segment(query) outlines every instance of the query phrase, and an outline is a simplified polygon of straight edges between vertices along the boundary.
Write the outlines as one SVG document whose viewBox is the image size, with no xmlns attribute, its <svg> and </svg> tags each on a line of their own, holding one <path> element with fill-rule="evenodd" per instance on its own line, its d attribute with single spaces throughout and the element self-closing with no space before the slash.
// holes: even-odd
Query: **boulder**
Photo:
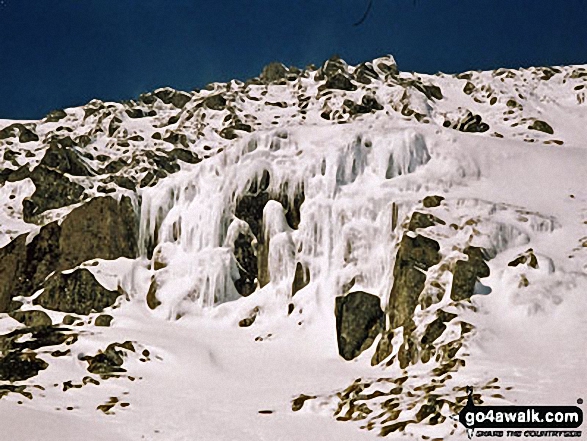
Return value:
<svg viewBox="0 0 587 441">
<path fill-rule="evenodd" d="M 110 326 L 113 319 L 114 318 L 110 315 L 106 314 L 100 314 L 95 320 L 94 325 L 100 327 L 108 327 Z"/>
<path fill-rule="evenodd" d="M 543 132 L 552 135 L 554 134 L 554 131 L 552 127 L 547 123 L 543 121 L 539 120 L 535 120 L 532 124 L 528 126 L 529 129 Z"/>
<path fill-rule="evenodd" d="M 191 100 L 191 96 L 188 94 L 184 92 L 176 92 L 173 96 L 171 100 L 171 104 L 175 107 L 181 109 Z"/>
<path fill-rule="evenodd" d="M 48 122 L 57 122 L 67 116 L 67 114 L 64 110 L 60 109 L 59 109 L 52 111 L 45 117 L 45 121 Z"/>
<path fill-rule="evenodd" d="M 352 360 L 365 350 L 371 346 L 376 336 L 384 330 L 385 326 L 385 316 L 380 304 L 380 298 L 374 295 L 359 291 L 342 296 L 336 297 L 335 304 L 336 328 L 339 353 L 345 360 Z"/>
<path fill-rule="evenodd" d="M 50 277 L 44 284 L 44 291 L 34 300 L 34 304 L 38 304 L 46 309 L 70 313 L 85 315 L 89 314 L 94 311 L 100 313 L 103 309 L 113 305 L 120 294 L 116 291 L 110 291 L 101 286 L 89 270 L 82 268 L 66 274 L 62 273 L 56 273 Z"/>
<path fill-rule="evenodd" d="M 204 102 L 204 106 L 208 108 L 208 109 L 220 111 L 225 109 L 227 103 L 225 98 L 220 94 L 214 94 L 216 95 L 211 95 L 205 98 L 203 104 Z"/>
<path fill-rule="evenodd" d="M 332 76 L 328 77 L 324 85 L 324 89 L 335 89 L 347 91 L 353 91 L 357 90 L 357 87 L 351 80 L 348 76 L 340 72 L 338 72 Z"/>
<path fill-rule="evenodd" d="M 426 208 L 431 208 L 440 206 L 441 203 L 445 198 L 441 196 L 436 195 L 432 195 L 430 196 L 426 196 L 423 200 L 423 206 Z"/>
<path fill-rule="evenodd" d="M 44 311 L 36 310 L 31 310 L 27 311 L 17 311 L 10 313 L 11 317 L 16 320 L 28 327 L 36 327 L 51 326 L 52 322 L 51 318 Z"/>
</svg>

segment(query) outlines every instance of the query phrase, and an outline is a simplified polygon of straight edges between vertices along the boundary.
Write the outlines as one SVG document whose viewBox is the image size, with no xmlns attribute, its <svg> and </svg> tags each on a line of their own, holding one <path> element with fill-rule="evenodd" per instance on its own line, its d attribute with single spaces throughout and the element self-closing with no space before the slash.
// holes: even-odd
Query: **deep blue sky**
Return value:
<svg viewBox="0 0 587 441">
<path fill-rule="evenodd" d="M 202 87 L 209 82 L 256 76 L 266 63 L 276 60 L 301 67 L 311 63 L 319 64 L 335 53 L 354 64 L 388 53 L 394 54 L 401 70 L 425 72 L 455 72 L 472 69 L 587 63 L 587 0 L 416 0 L 374 0 L 370 15 L 361 26 L 352 26 L 366 10 L 367 0 L 0 0 L 0 118 L 39 118 L 52 109 L 80 105 L 94 98 L 118 100 L 135 98 L 142 92 L 166 85 L 185 90 Z"/>
</svg>

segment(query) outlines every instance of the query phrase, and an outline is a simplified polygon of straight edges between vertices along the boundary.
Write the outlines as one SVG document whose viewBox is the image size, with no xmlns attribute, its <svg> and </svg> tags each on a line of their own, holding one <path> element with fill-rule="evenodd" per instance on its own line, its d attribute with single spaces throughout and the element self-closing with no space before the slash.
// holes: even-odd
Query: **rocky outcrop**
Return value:
<svg viewBox="0 0 587 441">
<path fill-rule="evenodd" d="M 339 354 L 346 360 L 352 360 L 365 350 L 371 346 L 376 336 L 384 330 L 385 326 L 385 316 L 380 304 L 380 298 L 374 295 L 358 291 L 336 298 L 335 303 L 336 329 Z"/>
<path fill-rule="evenodd" d="M 37 375 L 39 371 L 46 369 L 48 365 L 44 360 L 37 358 L 36 350 L 45 347 L 59 345 L 76 336 L 65 333 L 62 329 L 51 326 L 36 326 L 21 328 L 4 335 L 0 335 L 0 382 L 14 382 L 26 380 Z M 0 397 L 3 396 L 0 389 Z M 21 338 L 26 335 L 26 339 Z M 0 388 L 5 387 L 0 384 Z"/>
<path fill-rule="evenodd" d="M 137 219 L 129 198 L 123 197 L 119 202 L 109 196 L 95 199 L 73 210 L 60 225 L 56 221 L 42 227 L 37 235 L 26 245 L 26 235 L 21 235 L 0 250 L 0 312 L 8 310 L 12 298 L 19 295 L 27 296 L 32 294 L 41 287 L 46 277 L 52 272 L 73 268 L 83 262 L 93 258 L 114 259 L 121 257 L 135 258 L 137 251 Z"/>
<path fill-rule="evenodd" d="M 441 258 L 439 251 L 439 244 L 434 240 L 418 234 L 413 238 L 404 234 L 398 250 L 393 273 L 394 281 L 390 295 L 389 306 L 390 323 L 392 329 L 408 324 L 411 319 L 426 280 L 426 272 L 430 267 L 439 263 Z"/>
<path fill-rule="evenodd" d="M 90 271 L 86 269 L 78 269 L 69 273 L 57 273 L 50 277 L 44 284 L 44 289 L 40 296 L 35 299 L 34 303 L 47 309 L 70 313 L 86 315 L 92 312 L 100 312 L 105 308 L 112 306 L 120 294 L 118 291 L 110 291 L 101 286 Z"/>
<path fill-rule="evenodd" d="M 11 299 L 16 296 L 23 295 L 28 296 L 38 289 L 43 281 L 56 267 L 60 255 L 58 242 L 61 230 L 56 221 L 43 227 L 27 246 L 26 241 L 26 234 L 19 236 L 6 246 L 0 250 L 0 312 L 6 311 Z"/>
<path fill-rule="evenodd" d="M 102 378 L 106 378 L 118 375 L 127 371 L 123 368 L 124 360 L 127 351 L 131 352 L 135 352 L 134 345 L 129 341 L 122 343 L 112 343 L 104 350 L 99 352 L 94 356 L 87 356 L 82 358 L 82 360 L 87 362 L 88 366 L 87 370 L 91 373 L 95 374 L 99 374 Z"/>
<path fill-rule="evenodd" d="M 458 301 L 470 298 L 475 293 L 475 286 L 479 278 L 490 276 L 490 271 L 488 266 L 485 262 L 482 249 L 477 247 L 468 247 L 463 251 L 467 256 L 469 260 L 458 260 L 455 265 L 451 292 L 450 296 L 452 300 Z"/>
<path fill-rule="evenodd" d="M 30 310 L 28 311 L 16 311 L 11 313 L 10 316 L 14 319 L 18 321 L 28 327 L 36 327 L 51 326 L 52 322 L 48 314 L 43 311 L 37 310 Z"/>
<path fill-rule="evenodd" d="M 56 269 L 60 270 L 74 267 L 80 263 L 92 258 L 107 259 L 116 259 L 120 257 L 134 258 L 137 254 L 138 220 L 129 197 L 123 197 L 120 202 L 110 197 L 103 197 L 94 199 L 74 210 L 66 217 L 61 226 L 61 233 L 59 241 L 60 259 Z"/>
<path fill-rule="evenodd" d="M 74 182 L 61 171 L 43 165 L 39 165 L 31 172 L 29 176 L 35 185 L 36 189 L 32 196 L 23 200 L 23 218 L 26 222 L 30 222 L 34 220 L 36 216 L 48 210 L 68 206 L 79 202 L 83 199 L 84 191 L 84 187 Z"/>
</svg>

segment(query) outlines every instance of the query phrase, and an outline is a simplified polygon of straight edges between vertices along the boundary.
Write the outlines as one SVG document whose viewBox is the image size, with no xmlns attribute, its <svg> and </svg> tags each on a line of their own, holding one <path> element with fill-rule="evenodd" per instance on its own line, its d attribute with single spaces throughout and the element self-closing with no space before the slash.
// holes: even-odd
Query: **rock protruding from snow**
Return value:
<svg viewBox="0 0 587 441">
<path fill-rule="evenodd" d="M 38 296 L 33 302 L 47 309 L 70 313 L 86 315 L 92 312 L 100 312 L 105 308 L 112 306 L 120 294 L 120 292 L 107 290 L 98 283 L 93 274 L 89 270 L 81 268 L 69 273 L 57 273 L 47 279 L 44 285 L 44 289 L 40 296 Z"/>
<path fill-rule="evenodd" d="M 357 357 L 361 353 L 372 345 L 378 334 L 383 331 L 385 324 L 385 317 L 380 304 L 380 298 L 374 295 L 359 291 L 336 298 L 335 304 L 336 326 L 339 353 L 345 360 L 351 360 Z"/>
</svg>

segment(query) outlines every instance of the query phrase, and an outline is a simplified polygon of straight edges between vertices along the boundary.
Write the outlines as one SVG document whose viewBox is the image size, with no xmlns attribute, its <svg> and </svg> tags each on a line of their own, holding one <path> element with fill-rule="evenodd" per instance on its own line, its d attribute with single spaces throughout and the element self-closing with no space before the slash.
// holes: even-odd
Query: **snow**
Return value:
<svg viewBox="0 0 587 441">
<path fill-rule="evenodd" d="M 295 80 L 292 86 L 252 86 L 242 95 L 238 83 L 214 84 L 214 91 L 195 92 L 183 112 L 192 111 L 198 117 L 181 119 L 167 131 L 186 123 L 193 130 L 190 149 L 210 157 L 196 165 L 182 164 L 182 170 L 140 191 L 140 255 L 136 260 L 122 259 L 84 264 L 108 290 L 120 288 L 127 294 L 118 307 L 105 311 L 115 317 L 111 328 L 97 328 L 86 318 L 79 342 L 72 346 L 72 357 L 52 358 L 43 353 L 50 367 L 25 383 L 46 388 L 33 390 L 33 400 L 12 394 L 0 400 L 0 420 L 7 440 L 119 439 L 124 440 L 365 440 L 378 438 L 375 431 L 360 430 L 360 423 L 335 421 L 333 396 L 357 379 L 397 378 L 406 372 L 397 367 L 369 366 L 373 347 L 351 363 L 338 356 L 333 301 L 352 280 L 354 288 L 378 295 L 384 308 L 392 286 L 394 257 L 406 222 L 425 196 L 436 194 L 446 197 L 441 206 L 430 212 L 447 223 L 427 230 L 450 263 L 462 258 L 464 245 L 483 246 L 490 256 L 491 273 L 478 289 L 488 295 L 473 296 L 474 311 L 450 307 L 451 274 L 438 265 L 428 270 L 446 290 L 428 311 L 417 310 L 419 324 L 431 322 L 437 309 L 446 309 L 477 328 L 463 350 L 467 365 L 455 372 L 449 386 L 462 387 L 499 378 L 505 403 L 574 405 L 587 384 L 587 247 L 587 191 L 586 106 L 568 93 L 581 79 L 536 80 L 538 73 L 530 69 L 512 72 L 512 78 L 489 72 L 474 72 L 471 79 L 503 94 L 495 105 L 479 102 L 482 92 L 462 93 L 466 80 L 447 75 L 419 77 L 440 86 L 445 98 L 433 102 L 410 88 L 411 108 L 430 117 L 429 124 L 400 116 L 391 106 L 404 89 L 381 83 L 369 86 L 386 109 L 338 125 L 319 116 L 325 105 L 335 109 L 344 97 L 358 101 L 363 90 L 319 95 L 312 77 Z M 271 282 L 248 297 L 240 298 L 233 285 L 239 271 L 231 249 L 235 236 L 249 227 L 231 214 L 240 194 L 267 171 L 271 177 L 269 191 L 287 193 L 290 201 L 301 188 L 305 193 L 298 229 L 290 228 L 280 202 L 270 201 L 262 211 L 265 239 L 270 243 L 268 265 Z M 127 339 L 136 343 L 137 353 L 128 355 L 124 366 L 135 379 L 115 378 L 62 392 L 63 381 L 80 382 L 87 372 L 81 357 Z M 260 126 L 229 144 L 216 133 L 228 111 L 203 113 L 197 106 L 206 96 L 223 91 L 248 98 L 237 101 L 241 114 L 253 114 Z M 22 222 L 18 206 L 35 190 L 30 179 L 0 186 L 0 246 L 22 233 L 35 232 L 38 227 Z M 444 117 L 461 107 L 478 114 L 505 138 L 459 132 L 442 127 Z M 555 137 L 504 121 L 507 97 L 525 95 L 519 118 L 544 118 L 555 128 Z M 122 130 L 151 140 L 154 119 L 166 120 L 175 114 L 158 102 L 158 117 L 124 120 Z M 449 432 L 450 422 L 439 428 L 410 425 L 408 432 L 392 439 L 438 436 L 447 439 L 463 439 L 464 429 Z M 309 268 L 310 283 L 292 298 L 290 289 L 297 261 Z M 96 154 L 129 159 L 115 143 L 100 137 L 93 145 Z M 535 251 L 540 268 L 511 267 L 507 264 L 530 247 Z M 407 369 L 411 386 L 427 375 L 431 365 L 420 363 Z M 152 312 L 144 301 L 151 283 L 156 283 L 160 306 Z M 130 404 L 127 408 L 116 404 L 111 415 L 95 410 L 112 396 Z M 311 97 L 306 120 L 302 119 L 292 103 L 302 95 Z M 318 396 L 297 412 L 291 410 L 291 401 L 302 393 Z M 237 323 L 257 307 L 259 313 L 252 327 L 240 328 Z M 289 104 L 286 108 L 265 105 L 251 96 Z M 2 315 L 0 329 L 11 330 L 17 322 Z M 39 124 L 43 136 L 64 122 Z M 68 109 L 68 120 L 83 119 L 82 109 Z M 448 342 L 456 328 L 451 324 L 441 338 Z M 151 141 L 136 144 L 137 151 L 152 149 Z M 394 354 L 402 344 L 401 332 L 394 337 Z M 551 139 L 564 139 L 564 146 L 543 143 Z M 142 349 L 150 351 L 149 360 L 140 362 Z M 80 126 L 76 134 L 86 133 L 88 127 Z M 149 245 L 155 245 L 152 259 L 148 254 Z M 395 230 L 391 217 L 397 209 Z M 520 288 L 521 277 L 530 283 Z"/>
</svg>

